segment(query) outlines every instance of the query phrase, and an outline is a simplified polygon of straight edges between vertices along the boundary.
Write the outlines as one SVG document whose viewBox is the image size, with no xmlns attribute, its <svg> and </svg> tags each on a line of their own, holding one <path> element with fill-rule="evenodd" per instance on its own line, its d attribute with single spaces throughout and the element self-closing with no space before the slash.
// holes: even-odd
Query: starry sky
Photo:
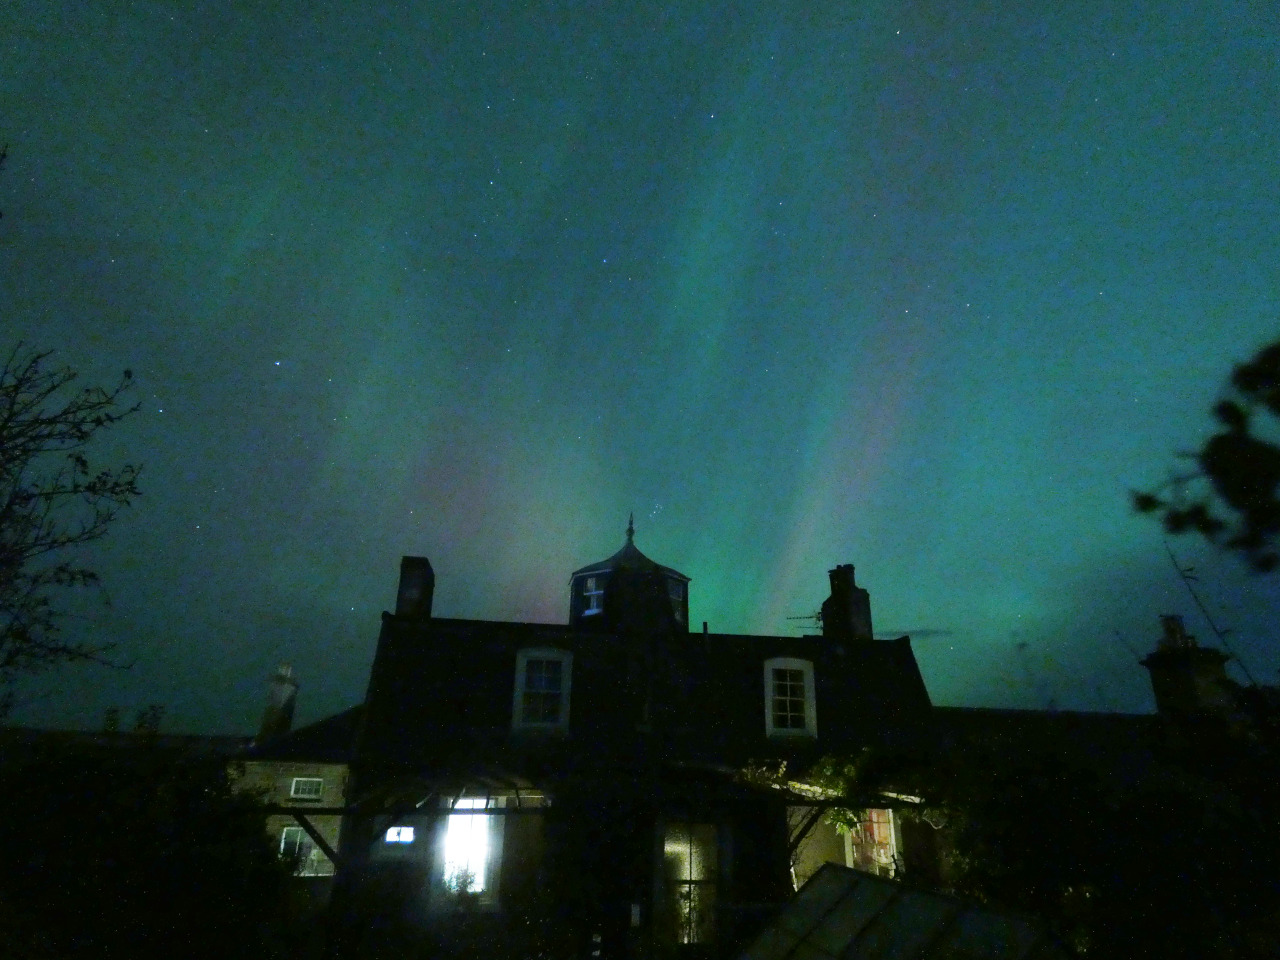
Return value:
<svg viewBox="0 0 1280 960">
<path fill-rule="evenodd" d="M 142 411 L 98 446 L 102 459 L 141 461 L 145 495 L 90 554 L 111 605 L 74 600 L 68 633 L 115 644 L 129 671 L 68 667 L 23 686 L 18 722 L 96 728 L 106 707 L 164 706 L 170 731 L 253 731 L 276 663 L 295 666 L 303 723 L 359 702 L 403 553 L 432 559 L 439 616 L 565 622 L 569 572 L 620 548 L 631 511 L 642 551 L 690 576 L 691 622 L 721 632 L 799 634 L 827 592 L 827 569 L 848 561 L 871 594 L 877 634 L 909 633 L 935 703 L 1146 711 L 1153 705 L 1138 657 L 1153 647 L 1160 613 L 1181 612 L 1202 641 L 1212 632 L 1173 569 L 1157 523 L 1130 514 L 1128 490 L 1158 485 L 1211 431 L 1209 411 L 1231 367 L 1280 333 L 1280 24 L 1274 3 L 1003 0 L 776 4 L 731 2 L 144 2 L 89 4 L 10 0 L 0 21 L 0 137 L 11 153 L 0 180 L 0 340 L 53 349 L 92 383 L 134 370 Z M 1252 577 L 1237 560 L 1182 539 L 1171 544 L 1242 662 L 1259 680 L 1276 681 L 1278 580 Z"/>
</svg>

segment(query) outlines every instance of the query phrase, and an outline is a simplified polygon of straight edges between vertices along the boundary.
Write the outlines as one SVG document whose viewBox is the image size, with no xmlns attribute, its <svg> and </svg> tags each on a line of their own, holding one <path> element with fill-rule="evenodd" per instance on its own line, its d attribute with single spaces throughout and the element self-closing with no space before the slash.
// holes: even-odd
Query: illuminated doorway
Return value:
<svg viewBox="0 0 1280 960">
<path fill-rule="evenodd" d="M 664 833 L 663 848 L 664 899 L 660 935 L 666 941 L 679 944 L 709 943 L 714 939 L 718 873 L 717 866 L 717 832 L 714 824 L 673 822 L 668 824 Z"/>
</svg>

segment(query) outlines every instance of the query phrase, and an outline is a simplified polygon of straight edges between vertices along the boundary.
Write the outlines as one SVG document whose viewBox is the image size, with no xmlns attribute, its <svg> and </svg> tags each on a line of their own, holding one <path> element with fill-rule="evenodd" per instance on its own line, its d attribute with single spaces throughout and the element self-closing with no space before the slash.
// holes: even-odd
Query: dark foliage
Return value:
<svg viewBox="0 0 1280 960">
<path fill-rule="evenodd" d="M 262 808 L 255 798 L 232 792 L 223 761 L 184 761 L 159 748 L 78 749 L 41 752 L 25 759 L 8 758 L 0 767 L 0 849 L 5 867 L 0 878 L 0 955 L 28 960 L 39 958 L 235 957 L 244 960 L 287 955 L 284 921 L 291 865 L 280 862 L 266 837 Z"/>
<path fill-rule="evenodd" d="M 94 585 L 99 578 L 77 555 L 77 549 L 104 536 L 122 508 L 138 495 L 138 467 L 128 465 L 108 470 L 91 465 L 85 450 L 98 435 L 138 409 L 124 401 L 133 379 L 127 370 L 114 387 L 76 388 L 77 372 L 67 367 L 49 366 L 50 353 L 30 352 L 18 346 L 0 366 L 0 684 L 17 675 L 71 660 L 101 659 L 110 645 L 82 639 L 67 640 L 60 631 L 62 616 L 56 602 L 61 590 Z"/>
<path fill-rule="evenodd" d="M 947 885 L 964 895 L 1026 911 L 1046 920 L 1065 946 L 1079 956 L 1112 960 L 1270 957 L 1280 930 L 1280 807 L 1267 785 L 1276 774 L 1275 753 L 1265 745 L 1270 732 L 1252 721 L 1243 727 L 1205 721 L 1197 727 L 1150 745 L 1150 765 L 1143 770 L 1096 768 L 1053 750 L 1031 751 L 1018 756 L 958 757 L 937 767 L 925 817 L 940 826 Z"/>
<path fill-rule="evenodd" d="M 1256 420 L 1260 414 L 1280 421 L 1280 341 L 1264 347 L 1253 359 L 1235 368 L 1231 380 L 1233 396 L 1218 403 L 1213 413 L 1221 427 L 1195 456 L 1197 471 L 1174 479 L 1162 491 L 1135 493 L 1132 500 L 1137 511 L 1159 515 L 1167 531 L 1175 535 L 1193 531 L 1242 554 L 1257 571 L 1274 571 L 1280 563 L 1277 549 L 1280 530 L 1280 446 L 1258 435 Z"/>
</svg>

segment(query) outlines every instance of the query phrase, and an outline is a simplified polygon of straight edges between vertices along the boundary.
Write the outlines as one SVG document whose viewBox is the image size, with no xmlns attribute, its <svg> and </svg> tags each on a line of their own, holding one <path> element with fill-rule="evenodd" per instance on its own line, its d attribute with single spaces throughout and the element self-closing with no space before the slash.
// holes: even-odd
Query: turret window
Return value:
<svg viewBox="0 0 1280 960">
<path fill-rule="evenodd" d="M 668 578 L 668 593 L 674 617 L 679 624 L 683 625 L 685 621 L 685 584 L 678 580 Z"/>
<path fill-rule="evenodd" d="M 764 700 L 766 735 L 772 737 L 803 736 L 816 737 L 816 711 L 813 667 L 810 661 L 793 658 L 772 658 L 764 663 Z"/>
<path fill-rule="evenodd" d="M 585 577 L 583 594 L 584 598 L 583 615 L 589 615 L 600 614 L 603 610 L 603 578 L 591 577 Z"/>
</svg>

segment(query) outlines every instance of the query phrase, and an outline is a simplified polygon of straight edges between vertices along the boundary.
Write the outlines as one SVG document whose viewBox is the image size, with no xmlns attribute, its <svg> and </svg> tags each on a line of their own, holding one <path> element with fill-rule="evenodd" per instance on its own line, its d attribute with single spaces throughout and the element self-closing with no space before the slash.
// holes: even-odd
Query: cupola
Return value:
<svg viewBox="0 0 1280 960">
<path fill-rule="evenodd" d="M 642 553 L 634 544 L 634 515 L 629 520 L 624 546 L 609 558 L 580 568 L 571 575 L 570 626 L 593 630 L 616 630 L 625 623 L 639 624 L 656 616 L 668 626 L 684 632 L 688 623 L 688 577 L 669 567 L 658 564 Z"/>
</svg>

